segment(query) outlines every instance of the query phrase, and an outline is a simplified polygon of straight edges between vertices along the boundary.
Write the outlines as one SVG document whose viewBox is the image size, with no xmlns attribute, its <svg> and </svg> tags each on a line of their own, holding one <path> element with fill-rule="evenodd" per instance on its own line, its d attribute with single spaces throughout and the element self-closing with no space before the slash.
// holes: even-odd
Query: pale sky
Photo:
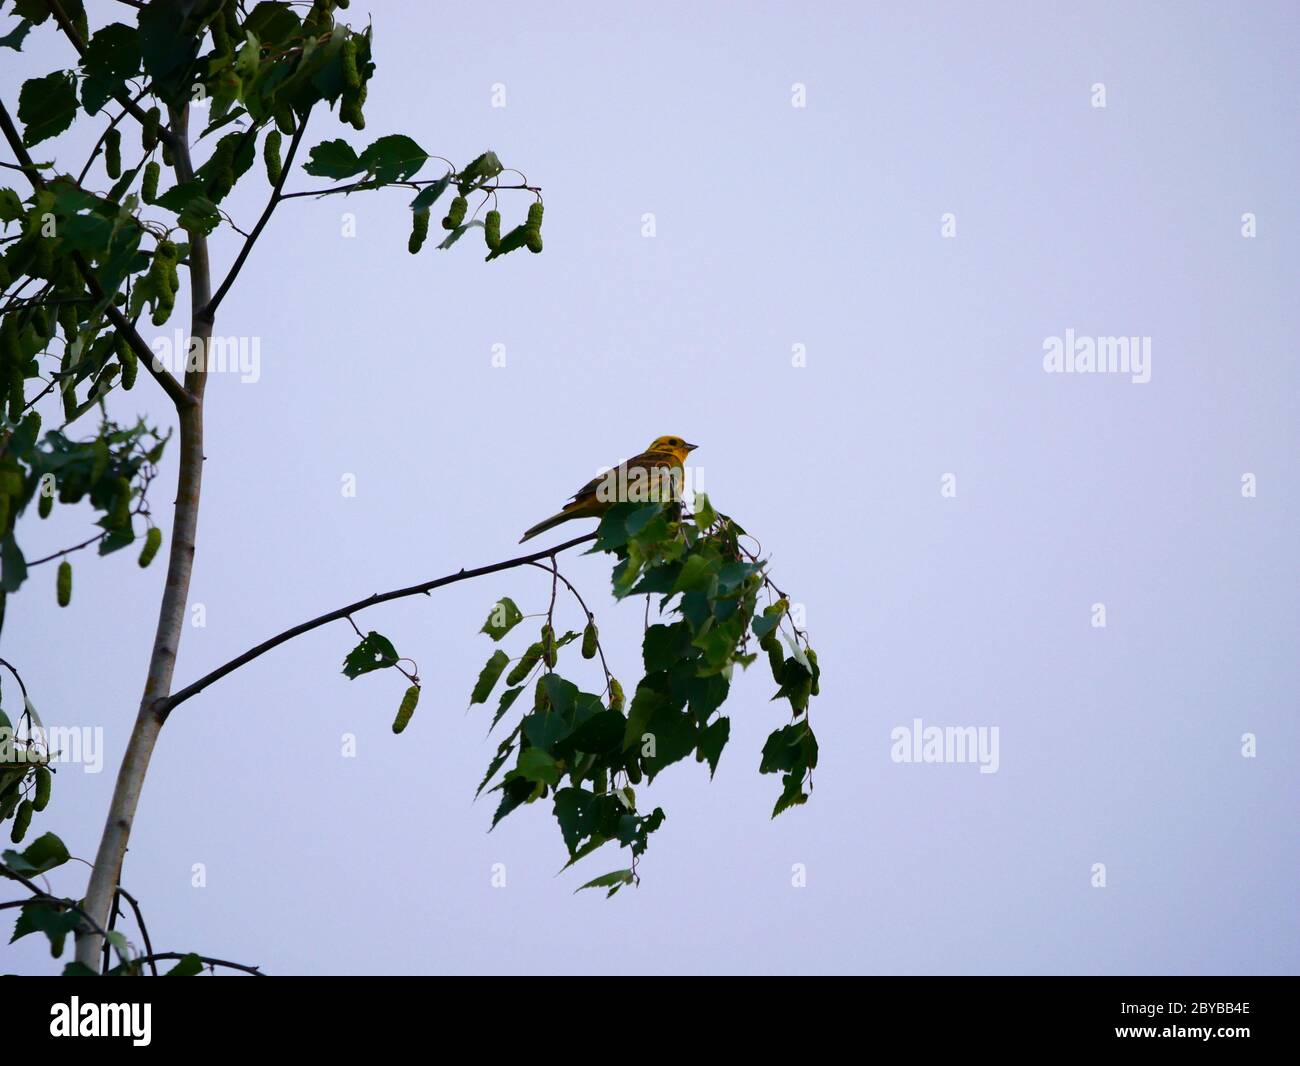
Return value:
<svg viewBox="0 0 1300 1066">
<path fill-rule="evenodd" d="M 712 501 L 759 537 L 778 583 L 802 606 L 824 676 L 812 713 L 822 752 L 810 803 L 769 821 L 779 782 L 756 772 L 763 739 L 785 719 L 760 668 L 739 679 L 726 706 L 733 732 L 714 781 L 691 759 L 671 768 L 642 796 L 668 813 L 640 867 L 643 884 L 610 900 L 574 888 L 627 858 L 608 848 L 569 872 L 549 803 L 519 810 L 489 835 L 493 800 L 470 801 L 494 749 L 485 708 L 464 709 L 491 642 L 476 631 L 499 595 L 545 611 L 550 582 L 534 569 L 461 584 L 357 616 L 419 662 L 426 693 L 402 737 L 388 730 L 405 682 L 387 674 L 345 681 L 338 666 L 356 639 L 344 622 L 311 633 L 236 673 L 176 711 L 156 748 L 123 877 L 144 906 L 155 946 L 259 963 L 270 973 L 1255 973 L 1296 972 L 1300 940 L 1297 908 L 1297 407 L 1297 11 L 1294 4 L 525 4 L 502 0 L 485 17 L 415 3 L 352 4 L 352 24 L 374 15 L 377 64 L 363 134 L 318 115 L 307 142 L 399 132 L 462 164 L 489 147 L 545 190 L 545 252 L 484 264 L 478 241 L 407 255 L 408 196 L 401 192 L 285 203 L 219 314 L 217 334 L 258 340 L 260 378 L 210 380 L 204 495 L 192 597 L 207 625 L 186 628 L 176 676 L 180 686 L 286 626 L 366 595 L 516 555 L 516 539 L 597 471 L 670 432 L 694 441 Z M 49 566 L 10 601 L 3 642 L 48 722 L 104 728 L 105 771 L 64 770 L 38 823 L 92 857 L 146 667 L 164 572 L 121 555 L 77 558 L 73 605 L 58 609 Z M 891 760 L 891 731 L 914 723 L 998 729 L 998 770 Z M 563 565 L 597 613 L 615 674 L 633 680 L 644 605 L 612 602 L 604 559 L 572 556 Z M 1150 376 L 1045 373 L 1044 342 L 1075 336 L 1150 338 Z M 12 109 L 21 80 L 71 63 L 67 49 L 39 29 L 0 72 L 0 94 Z M 84 537 L 89 512 L 65 509 L 22 530 L 31 556 Z M 144 375 L 111 411 L 173 421 L 162 394 Z M 50 972 L 48 947 L 34 936 L 0 949 L 3 970 Z M 254 172 L 225 205 L 246 229 L 261 208 L 267 184 Z M 154 492 L 165 531 L 176 469 L 173 449 Z M 89 127 L 51 143 L 61 160 L 81 160 Z M 86 869 L 74 863 L 51 878 L 58 892 L 80 895 Z M 226 237 L 213 250 L 220 271 L 238 248 Z"/>
</svg>

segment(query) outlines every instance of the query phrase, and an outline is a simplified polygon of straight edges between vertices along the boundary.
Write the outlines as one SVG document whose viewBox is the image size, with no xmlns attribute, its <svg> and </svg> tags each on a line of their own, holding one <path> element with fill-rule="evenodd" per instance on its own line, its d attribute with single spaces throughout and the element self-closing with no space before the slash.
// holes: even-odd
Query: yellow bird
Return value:
<svg viewBox="0 0 1300 1066">
<path fill-rule="evenodd" d="M 520 543 L 571 519 L 599 517 L 615 503 L 627 500 L 638 502 L 654 502 L 666 498 L 680 486 L 686 455 L 697 447 L 676 436 L 662 436 L 655 439 L 645 451 L 591 480 L 578 491 L 559 513 L 533 526 L 524 533 Z"/>
</svg>

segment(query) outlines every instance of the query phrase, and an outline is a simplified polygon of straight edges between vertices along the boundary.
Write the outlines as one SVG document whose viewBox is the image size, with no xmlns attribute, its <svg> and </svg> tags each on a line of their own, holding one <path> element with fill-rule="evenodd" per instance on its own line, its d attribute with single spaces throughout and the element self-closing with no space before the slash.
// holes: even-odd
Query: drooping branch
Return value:
<svg viewBox="0 0 1300 1066">
<path fill-rule="evenodd" d="M 163 720 L 178 706 L 218 680 L 289 640 L 332 622 L 348 618 L 354 613 L 379 604 L 430 592 L 442 586 L 534 563 L 539 560 L 549 558 L 568 549 L 595 539 L 596 533 L 591 533 L 531 554 L 469 570 L 463 570 L 412 586 L 374 595 L 318 616 L 277 634 L 217 668 L 190 685 L 156 702 L 156 712 Z"/>
</svg>

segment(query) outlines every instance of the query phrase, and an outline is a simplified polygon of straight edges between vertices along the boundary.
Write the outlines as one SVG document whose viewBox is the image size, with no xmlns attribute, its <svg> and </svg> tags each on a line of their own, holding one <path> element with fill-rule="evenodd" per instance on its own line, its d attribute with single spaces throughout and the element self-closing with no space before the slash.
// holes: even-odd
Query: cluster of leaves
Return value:
<svg viewBox="0 0 1300 1066">
<path fill-rule="evenodd" d="M 729 693 L 735 667 L 747 668 L 764 652 L 778 690 L 773 698 L 788 701 L 791 722 L 773 732 L 763 747 L 759 772 L 781 775 L 782 787 L 772 815 L 807 801 L 818 746 L 807 716 L 809 699 L 818 693 L 820 672 L 815 652 L 789 619 L 787 599 L 771 584 L 765 563 L 743 548 L 744 530 L 699 495 L 692 515 L 675 503 L 616 503 L 602 518 L 592 550 L 613 556 L 612 590 L 617 599 L 643 595 L 658 599 L 659 616 L 674 619 L 646 626 L 642 646 L 642 673 L 628 705 L 621 683 L 606 670 L 603 693 L 586 692 L 558 672 L 561 650 L 579 642 L 582 659 L 605 658 L 594 617 L 588 612 L 585 631 L 554 631 L 556 581 L 563 580 L 555 569 L 551 604 L 537 638 L 515 657 L 498 648 L 487 661 L 471 693 L 470 704 L 487 704 L 504 676 L 491 726 L 494 730 L 527 691 L 532 704 L 500 743 L 479 788 L 500 794 L 492 826 L 521 806 L 549 797 L 571 864 L 613 841 L 630 851 L 631 862 L 582 886 L 607 888 L 609 896 L 637 880 L 636 865 L 665 816 L 661 807 L 647 809 L 638 801 L 635 786 L 652 783 L 667 767 L 692 755 L 713 774 L 730 737 L 730 719 L 719 712 Z M 492 609 L 481 631 L 499 643 L 526 619 L 514 600 L 504 597 Z M 348 658 L 350 664 L 379 670 L 398 661 L 390 643 L 371 632 Z M 765 593 L 771 601 L 760 610 L 759 601 Z"/>
<path fill-rule="evenodd" d="M 195 237 L 210 234 L 227 220 L 222 204 L 255 161 L 260 137 L 268 177 L 280 196 L 284 176 L 282 137 L 299 138 L 311 110 L 324 103 L 355 129 L 363 128 L 367 86 L 374 73 L 371 28 L 356 31 L 334 21 L 340 2 L 317 0 L 302 14 L 287 2 L 260 2 L 249 8 L 232 0 L 200 0 L 192 5 L 158 2 L 140 5 L 136 25 L 114 21 L 90 32 L 82 0 L 61 0 L 79 58 L 75 66 L 24 82 L 18 102 L 22 146 L 33 148 L 68 129 L 79 116 L 102 116 L 107 126 L 79 175 L 60 172 L 54 164 L 37 161 L 28 171 L 29 189 L 0 188 L 0 473 L 0 519 L 6 592 L 20 586 L 26 571 L 12 531 L 13 519 L 32 496 L 31 484 L 52 462 L 39 451 L 38 401 L 52 392 L 60 401 L 63 428 L 103 402 L 115 388 L 131 389 L 148 352 L 135 328 L 144 314 L 155 328 L 170 321 Z M 418 228 L 442 193 L 456 186 L 444 248 L 483 221 L 464 221 L 466 197 L 479 193 L 494 200 L 503 165 L 491 151 L 435 180 L 413 180 L 433 158 L 404 134 L 380 137 L 359 153 L 340 138 L 318 144 L 303 169 L 311 175 L 348 180 L 322 194 L 399 186 L 417 190 L 411 208 Z M 59 500 L 86 499 L 103 513 L 101 553 L 130 544 L 133 534 L 123 515 L 121 451 L 107 424 L 98 441 L 74 447 L 97 449 L 86 491 L 60 485 Z M 181 164 L 172 149 L 181 110 L 197 99 L 207 101 L 206 160 Z M 10 9 L 19 21 L 0 37 L 0 48 L 21 49 L 33 26 L 58 33 L 46 0 L 17 0 Z M 523 245 L 540 249 L 540 202 L 527 222 L 504 236 L 489 242 L 489 259 Z M 140 148 L 123 163 L 123 128 L 130 121 L 139 127 Z M 175 183 L 158 192 L 164 165 L 174 171 Z M 106 185 L 96 189 L 96 165 L 102 166 Z M 74 448 L 61 438 L 54 451 Z"/>
<path fill-rule="evenodd" d="M 10 822 L 10 840 L 17 845 L 25 838 L 35 814 L 45 811 L 51 797 L 53 781 L 50 756 L 37 712 L 25 695 L 16 726 L 6 711 L 0 706 L 0 823 Z"/>
<path fill-rule="evenodd" d="M 152 523 L 146 494 L 170 433 L 164 434 L 140 421 L 127 428 L 106 420 L 92 438 L 76 441 L 59 429 L 40 434 L 40 417 L 33 411 L 15 426 L 0 417 L 0 515 L 5 517 L 0 548 L 0 595 L 16 591 L 28 578 L 28 564 L 15 534 L 15 520 L 35 501 L 40 518 L 48 517 L 57 503 L 70 506 L 87 500 L 101 516 L 95 524 L 100 531 L 76 547 L 96 546 L 101 557 L 131 545 L 138 539 L 137 525 L 144 527 L 144 542 L 139 561 L 143 568 L 154 558 L 161 543 L 161 531 Z M 60 564 L 60 584 L 71 581 L 71 565 L 65 557 Z M 66 598 L 61 590 L 60 603 L 66 606 Z"/>
<path fill-rule="evenodd" d="M 714 773 L 730 736 L 730 719 L 721 713 L 736 666 L 748 667 L 758 654 L 749 650 L 751 638 L 768 650 L 780 698 L 789 699 L 793 721 L 768 737 L 759 772 L 783 774 L 783 789 L 772 816 L 808 798 L 805 789 L 817 760 L 816 740 L 807 720 L 808 698 L 818 690 L 816 655 L 793 633 L 789 658 L 780 653 L 779 627 L 789 604 L 780 596 L 758 616 L 759 596 L 770 587 L 765 565 L 742 548 L 743 529 L 700 496 L 690 516 L 676 504 L 616 503 L 602 518 L 593 550 L 614 556 L 612 583 L 616 599 L 642 595 L 658 599 L 658 615 L 676 620 L 647 626 L 642 643 L 642 674 L 625 709 L 620 685 L 610 679 L 607 704 L 559 676 L 550 662 L 535 684 L 534 706 L 500 746 L 487 780 L 506 762 L 516 744 L 515 764 L 494 789 L 503 793 L 493 824 L 519 806 L 549 796 L 572 863 L 613 840 L 631 851 L 632 863 L 582 887 L 606 887 L 611 894 L 636 879 L 636 863 L 665 816 L 660 807 L 643 814 L 632 788 L 644 779 L 648 785 L 667 767 L 692 755 Z M 520 692 L 514 688 L 502 695 L 498 719 Z"/>
</svg>

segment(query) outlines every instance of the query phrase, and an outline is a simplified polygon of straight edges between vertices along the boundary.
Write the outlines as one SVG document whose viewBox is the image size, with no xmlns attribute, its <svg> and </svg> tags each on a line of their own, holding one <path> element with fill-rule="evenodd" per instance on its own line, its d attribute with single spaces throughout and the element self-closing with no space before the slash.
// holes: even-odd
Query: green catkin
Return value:
<svg viewBox="0 0 1300 1066">
<path fill-rule="evenodd" d="M 486 244 L 490 251 L 495 251 L 499 248 L 501 241 L 501 216 L 499 210 L 490 210 L 485 217 L 485 236 Z"/>
<path fill-rule="evenodd" d="M 139 557 L 138 563 L 141 568 L 147 568 L 157 554 L 162 542 L 162 533 L 159 527 L 151 526 L 146 534 L 145 541 Z"/>
<path fill-rule="evenodd" d="M 452 201 L 447 214 L 442 221 L 442 227 L 447 230 L 454 230 L 462 224 L 467 211 L 468 203 L 466 197 L 457 195 Z"/>
<path fill-rule="evenodd" d="M 48 804 L 50 798 L 52 785 L 52 775 L 48 768 L 41 766 L 35 770 L 35 789 L 33 801 L 33 808 L 36 813 L 44 810 Z"/>
<path fill-rule="evenodd" d="M 160 241 L 157 246 L 146 282 L 155 295 L 151 320 L 155 326 L 163 326 L 172 313 L 178 282 L 176 266 L 178 250 L 174 244 L 168 241 Z"/>
<path fill-rule="evenodd" d="M 19 804 L 11 831 L 11 842 L 16 844 L 22 841 L 31 823 L 34 806 L 30 800 L 24 800 Z"/>
<path fill-rule="evenodd" d="M 403 732 L 410 720 L 417 706 L 420 694 L 420 686 L 413 684 L 406 690 L 392 725 L 392 731 L 396 734 Z"/>
<path fill-rule="evenodd" d="M 107 131 L 104 144 L 105 152 L 105 165 L 108 176 L 115 180 L 121 176 L 121 132 L 116 126 Z"/>
<path fill-rule="evenodd" d="M 584 659 L 592 659 L 596 655 L 598 644 L 598 632 L 597 628 L 593 622 L 589 622 L 584 631 L 582 640 L 581 653 Z"/>
<path fill-rule="evenodd" d="M 20 801 L 20 794 L 15 783 L 11 791 L 3 795 L 0 795 L 0 821 L 8 819 Z"/>
<path fill-rule="evenodd" d="M 24 387 L 25 379 L 20 367 L 15 367 L 10 370 L 11 375 L 8 402 L 10 420 L 16 422 L 21 418 L 23 410 L 26 404 Z"/>
<path fill-rule="evenodd" d="M 264 144 L 264 158 L 268 180 L 272 186 L 277 186 L 282 175 L 281 146 L 281 132 L 277 129 L 273 129 L 267 134 Z"/>
<path fill-rule="evenodd" d="M 412 254 L 417 254 L 420 250 L 427 237 L 429 229 L 429 211 L 413 211 L 412 231 L 408 243 L 408 251 Z"/>
<path fill-rule="evenodd" d="M 361 81 L 357 64 L 357 46 L 355 38 L 349 36 L 343 41 L 341 54 L 343 81 L 348 88 L 355 90 L 360 89 Z"/>
<path fill-rule="evenodd" d="M 546 624 L 541 629 L 542 656 L 548 668 L 554 669 L 558 660 L 558 653 L 554 631 L 552 625 Z"/>
<path fill-rule="evenodd" d="M 38 514 L 41 519 L 47 518 L 52 511 L 54 499 L 53 495 L 48 495 L 42 492 L 38 498 Z"/>
<path fill-rule="evenodd" d="M 169 167 L 174 167 L 174 154 L 168 144 L 164 143 L 162 151 L 163 164 Z"/>
<path fill-rule="evenodd" d="M 614 678 L 610 678 L 609 683 L 609 709 L 622 712 L 625 702 L 625 696 L 620 682 Z"/>
<path fill-rule="evenodd" d="M 342 95 L 339 115 L 342 121 L 351 125 L 358 130 L 363 130 L 365 126 L 365 121 L 362 109 L 367 96 L 368 87 L 363 82 L 358 89 L 345 88 Z"/>
<path fill-rule="evenodd" d="M 549 695 L 545 683 L 546 675 L 539 676 L 535 685 L 534 700 L 534 712 L 542 712 L 547 708 L 549 701 Z"/>
<path fill-rule="evenodd" d="M 72 592 L 72 569 L 70 564 L 66 559 L 60 562 L 57 573 L 56 586 L 57 602 L 60 607 L 66 607 L 70 604 Z"/>
<path fill-rule="evenodd" d="M 295 129 L 292 107 L 286 105 L 282 105 L 275 109 L 273 117 L 277 128 L 283 134 L 292 135 Z"/>
<path fill-rule="evenodd" d="M 521 658 L 506 677 L 506 683 L 511 686 L 516 685 L 523 681 L 535 666 L 542 654 L 542 647 L 540 643 L 535 643 L 526 650 Z"/>
<path fill-rule="evenodd" d="M 147 111 L 141 131 L 142 147 L 146 152 L 151 152 L 156 148 L 159 139 L 158 132 L 160 120 L 160 109 L 156 105 Z"/>
<path fill-rule="evenodd" d="M 146 166 L 143 174 L 141 186 L 141 196 L 144 203 L 151 204 L 156 200 L 161 169 L 159 163 L 151 160 Z"/>
<path fill-rule="evenodd" d="M 543 215 L 543 204 L 539 201 L 531 205 L 529 209 L 526 224 L 526 244 L 531 253 L 541 253 L 543 246 L 541 231 L 541 227 Z"/>
<path fill-rule="evenodd" d="M 130 505 L 132 494 L 130 483 L 125 477 L 117 477 L 114 482 L 112 511 L 110 512 L 113 523 L 122 527 L 130 522 Z"/>
<path fill-rule="evenodd" d="M 121 365 L 121 386 L 126 391 L 131 391 L 136 381 L 138 370 L 138 360 L 136 354 L 126 342 L 119 337 L 117 344 L 117 352 L 119 361 Z"/>
<path fill-rule="evenodd" d="M 639 764 L 634 758 L 626 767 L 626 771 L 629 782 L 634 785 L 639 784 L 642 780 L 642 773 Z"/>
</svg>

